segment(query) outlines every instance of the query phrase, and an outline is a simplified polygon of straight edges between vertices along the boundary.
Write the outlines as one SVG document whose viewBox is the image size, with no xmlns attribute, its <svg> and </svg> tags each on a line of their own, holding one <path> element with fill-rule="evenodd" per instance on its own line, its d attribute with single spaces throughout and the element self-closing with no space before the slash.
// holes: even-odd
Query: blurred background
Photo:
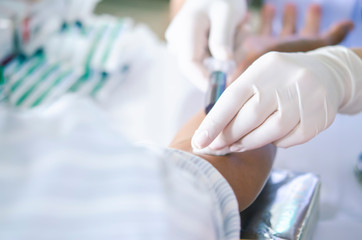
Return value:
<svg viewBox="0 0 362 240">
<path fill-rule="evenodd" d="M 111 14 L 118 17 L 129 17 L 133 18 L 137 22 L 146 23 L 157 35 L 160 39 L 164 39 L 164 33 L 166 29 L 169 22 L 170 17 L 169 12 L 169 0 L 103 0 L 96 6 L 95 13 L 98 14 Z"/>
<path fill-rule="evenodd" d="M 132 17 L 135 21 L 145 23 L 155 32 L 160 39 L 164 40 L 164 33 L 167 27 L 170 20 L 169 8 L 170 0 L 102 0 L 97 6 L 95 10 L 95 14 L 103 14 L 105 13 L 120 17 Z M 250 4 L 249 4 L 254 12 L 261 6 L 262 0 L 255 0 L 251 1 L 249 0 Z"/>
</svg>

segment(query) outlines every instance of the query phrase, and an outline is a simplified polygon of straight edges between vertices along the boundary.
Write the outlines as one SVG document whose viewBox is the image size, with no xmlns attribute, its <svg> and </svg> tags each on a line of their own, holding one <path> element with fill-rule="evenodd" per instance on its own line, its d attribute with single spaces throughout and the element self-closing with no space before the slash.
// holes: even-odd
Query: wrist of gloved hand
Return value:
<svg viewBox="0 0 362 240">
<path fill-rule="evenodd" d="M 350 114 L 354 114 L 362 111 L 362 61 L 360 57 L 356 55 L 353 51 L 345 47 L 339 46 L 331 46 L 322 48 L 312 51 L 308 52 L 307 54 L 319 59 L 321 63 L 327 67 L 334 75 L 343 97 L 338 108 L 338 113 Z"/>
</svg>

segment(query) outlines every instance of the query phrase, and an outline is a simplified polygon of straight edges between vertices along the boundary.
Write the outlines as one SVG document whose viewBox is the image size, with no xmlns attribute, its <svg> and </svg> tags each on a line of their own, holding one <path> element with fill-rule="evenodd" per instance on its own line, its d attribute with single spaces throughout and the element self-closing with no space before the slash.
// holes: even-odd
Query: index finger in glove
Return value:
<svg viewBox="0 0 362 240">
<path fill-rule="evenodd" d="M 269 91 L 272 93 L 264 93 L 259 90 L 255 88 L 253 96 L 244 104 L 235 117 L 231 121 L 216 138 L 210 145 L 210 148 L 217 150 L 233 144 L 258 127 L 272 114 L 276 111 L 277 107 L 277 102 L 273 91 Z"/>
<path fill-rule="evenodd" d="M 200 149 L 204 148 L 210 144 L 222 131 L 232 120 L 236 116 L 240 109 L 248 100 L 253 94 L 253 91 L 250 84 L 246 84 L 240 78 L 240 81 L 236 81 L 226 89 L 214 106 L 205 118 L 198 129 L 196 130 L 194 135 L 192 139 L 192 144 L 194 148 Z"/>
</svg>

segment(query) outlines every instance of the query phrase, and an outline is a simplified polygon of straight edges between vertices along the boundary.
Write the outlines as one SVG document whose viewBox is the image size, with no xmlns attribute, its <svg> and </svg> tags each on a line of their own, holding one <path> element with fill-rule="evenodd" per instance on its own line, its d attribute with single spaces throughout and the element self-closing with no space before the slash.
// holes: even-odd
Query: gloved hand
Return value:
<svg viewBox="0 0 362 240">
<path fill-rule="evenodd" d="M 237 29 L 241 28 L 247 9 L 246 0 L 187 0 L 182 8 L 171 23 L 166 32 L 166 37 L 169 49 L 176 54 L 183 72 L 187 74 L 191 81 L 202 90 L 206 91 L 208 84 L 208 72 L 204 65 L 203 61 L 211 55 L 218 60 L 229 60 L 233 58 L 234 50 L 234 43 L 236 32 L 243 35 L 243 31 Z"/>
<path fill-rule="evenodd" d="M 213 108 L 209 113 L 193 136 L 192 145 L 195 150 L 207 152 L 212 154 L 243 151 L 256 148 L 272 142 L 279 147 L 288 147 L 306 142 L 331 125 L 337 112 L 351 114 L 362 111 L 362 61 L 354 52 L 344 47 L 326 47 L 305 53 L 287 53 L 271 52 L 264 55 L 257 60 L 234 82 L 227 88 Z"/>
</svg>

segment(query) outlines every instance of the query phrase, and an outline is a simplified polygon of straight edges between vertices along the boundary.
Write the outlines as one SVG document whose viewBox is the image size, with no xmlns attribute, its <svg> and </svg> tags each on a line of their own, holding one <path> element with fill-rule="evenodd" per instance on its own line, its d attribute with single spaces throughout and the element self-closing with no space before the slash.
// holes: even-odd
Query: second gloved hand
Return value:
<svg viewBox="0 0 362 240">
<path fill-rule="evenodd" d="M 247 8 L 246 4 L 246 0 L 187 0 L 182 8 L 171 23 L 166 32 L 166 37 L 170 50 L 176 54 L 179 60 L 181 67 L 184 72 L 194 84 L 202 90 L 206 91 L 208 84 L 206 80 L 209 74 L 207 70 L 204 66 L 204 60 L 211 55 L 218 60 L 229 60 L 233 58 L 234 44 L 236 29 L 240 27 L 245 17 Z"/>
<path fill-rule="evenodd" d="M 271 52 L 261 57 L 255 62 L 231 85 L 227 89 L 203 121 L 193 137 L 192 142 L 193 148 L 197 150 L 206 149 L 208 153 L 218 152 L 221 148 L 224 152 L 235 152 L 253 149 L 272 142 L 279 147 L 288 147 L 306 142 L 328 127 L 333 121 L 338 112 L 351 114 L 362 111 L 362 61 L 355 53 L 345 47 L 326 47 L 305 53 L 285 53 Z"/>
</svg>

